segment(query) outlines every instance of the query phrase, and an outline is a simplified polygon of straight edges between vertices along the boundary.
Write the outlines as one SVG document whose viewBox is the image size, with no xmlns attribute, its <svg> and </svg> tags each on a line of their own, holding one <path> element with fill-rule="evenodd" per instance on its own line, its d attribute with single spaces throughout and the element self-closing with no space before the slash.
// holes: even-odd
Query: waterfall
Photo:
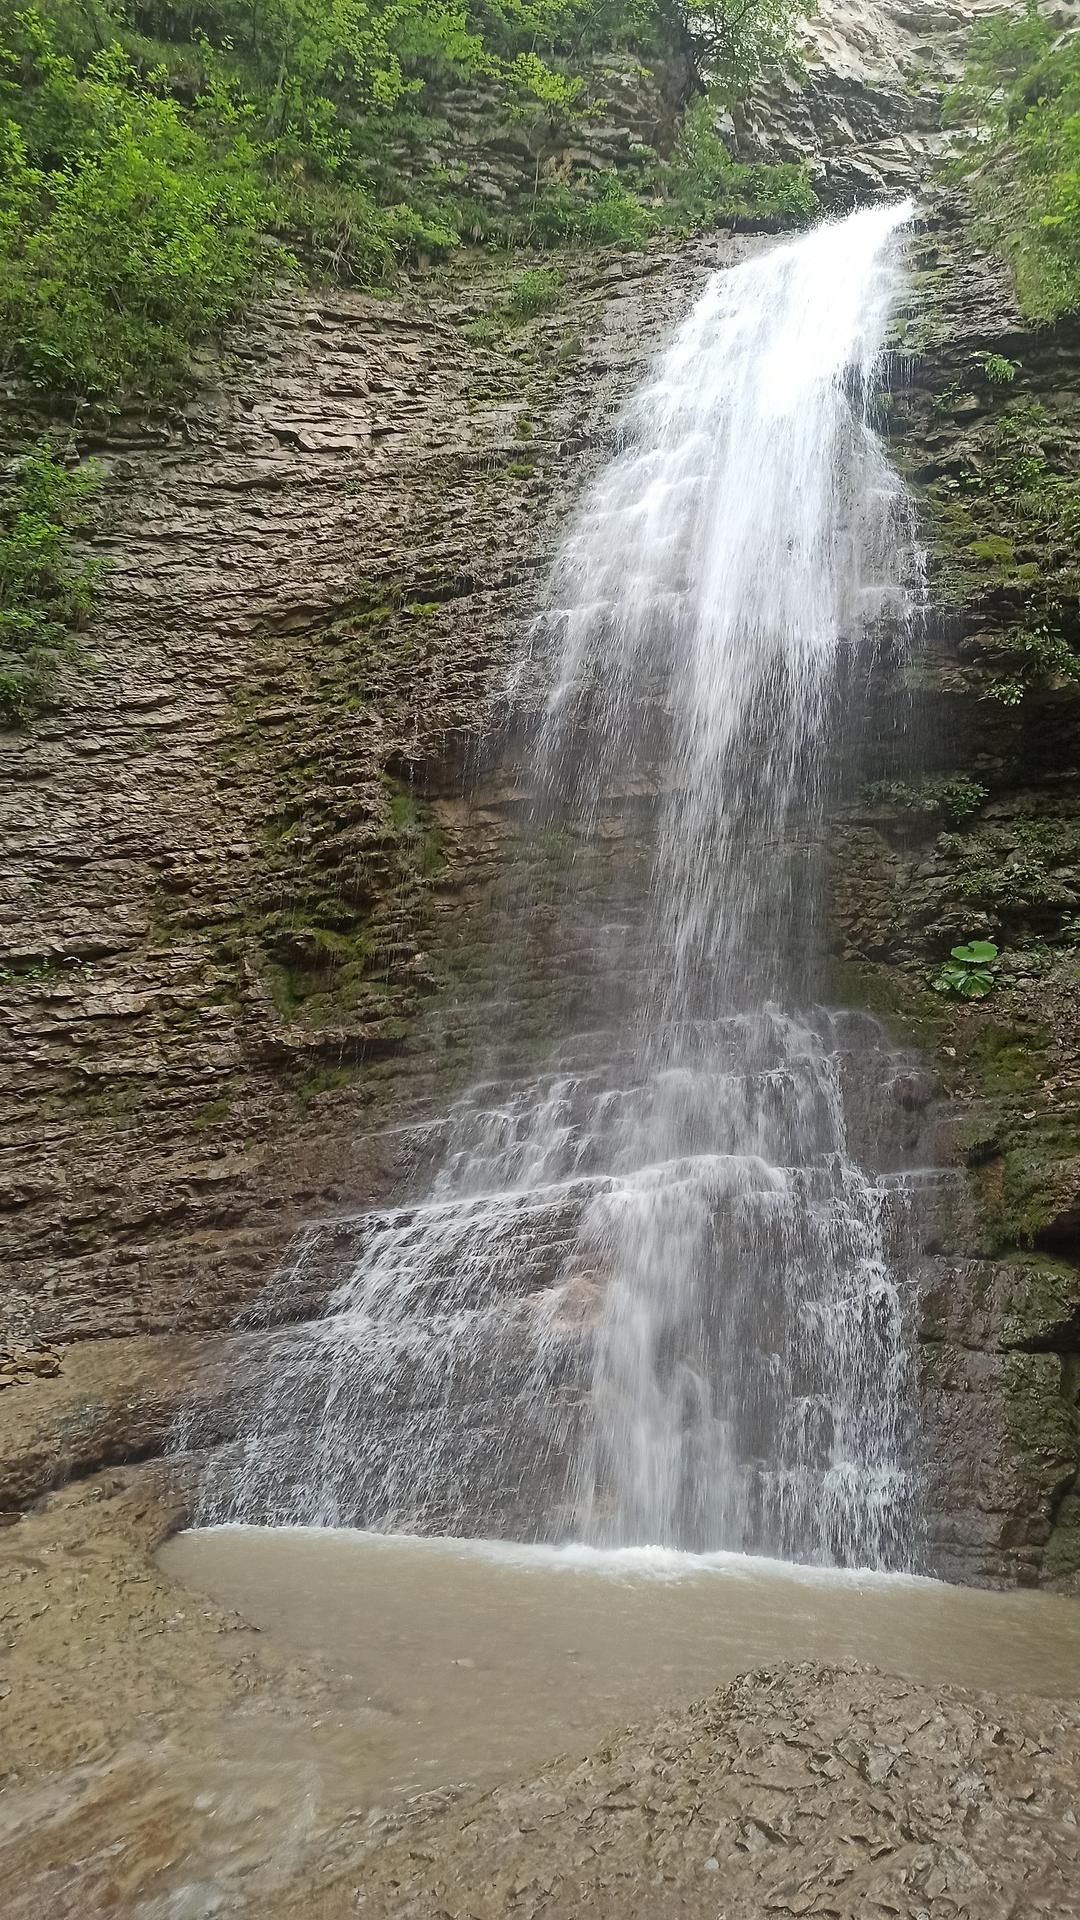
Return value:
<svg viewBox="0 0 1080 1920">
<path fill-rule="evenodd" d="M 557 978 L 578 968 L 542 1071 L 526 1079 L 493 1069 L 439 1124 L 440 1164 L 426 1189 L 393 1206 L 309 1229 L 300 1260 L 336 1248 L 343 1277 L 321 1322 L 279 1335 L 270 1383 L 256 1398 L 241 1445 L 210 1463 L 201 1516 L 517 1534 L 744 1551 L 893 1568 L 910 1563 L 915 1547 L 909 1348 L 901 1280 L 914 1175 L 891 1117 L 912 1073 L 871 1019 L 820 1007 L 823 812 L 844 748 L 846 711 L 882 640 L 896 647 L 907 624 L 915 544 L 909 502 L 871 424 L 907 206 L 863 210 L 714 276 L 619 423 L 616 449 L 563 540 L 517 675 L 550 688 L 532 749 L 532 847 L 559 849 L 558 875 L 541 900 L 508 917 L 507 946 L 541 948 Z"/>
</svg>

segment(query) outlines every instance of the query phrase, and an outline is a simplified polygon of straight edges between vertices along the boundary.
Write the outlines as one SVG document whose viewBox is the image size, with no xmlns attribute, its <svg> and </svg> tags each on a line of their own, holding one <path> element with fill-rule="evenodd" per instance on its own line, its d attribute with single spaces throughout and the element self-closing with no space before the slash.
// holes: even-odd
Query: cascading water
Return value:
<svg viewBox="0 0 1080 1920">
<path fill-rule="evenodd" d="M 908 1180 L 887 1116 L 911 1075 L 870 1019 L 814 1009 L 822 813 L 848 693 L 882 635 L 903 633 L 915 546 L 907 500 L 869 421 L 906 207 L 865 210 L 714 277 L 621 423 L 618 449 L 564 540 L 526 658 L 552 688 L 535 746 L 535 839 L 567 850 L 554 917 L 591 959 L 590 1031 L 563 1036 L 539 1078 L 476 1086 L 444 1122 L 441 1169 L 421 1199 L 310 1230 L 301 1260 L 336 1241 L 347 1268 L 324 1321 L 284 1335 L 241 1449 L 219 1455 L 207 1474 L 201 1517 L 552 1534 L 892 1566 L 910 1563 L 914 1546 L 906 1339 L 898 1274 Z"/>
</svg>

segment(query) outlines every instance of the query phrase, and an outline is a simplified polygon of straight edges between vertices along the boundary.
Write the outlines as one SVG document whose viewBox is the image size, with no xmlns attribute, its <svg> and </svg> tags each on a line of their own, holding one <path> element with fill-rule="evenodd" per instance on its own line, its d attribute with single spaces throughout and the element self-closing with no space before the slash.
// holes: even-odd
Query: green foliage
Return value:
<svg viewBox="0 0 1080 1920">
<path fill-rule="evenodd" d="M 1054 422 L 1038 404 L 1014 404 L 996 421 L 990 445 L 993 467 L 988 486 L 989 496 L 1008 508 L 1011 523 L 1021 516 L 1028 530 L 1071 550 L 1080 536 L 1080 479 L 1054 471 L 1049 450 L 1055 435 Z"/>
<path fill-rule="evenodd" d="M 614 171 L 597 182 L 540 181 L 530 204 L 495 215 L 430 158 L 440 88 L 479 84 L 493 130 L 521 121 L 544 137 L 597 111 L 584 63 L 592 49 L 627 45 L 659 55 L 681 46 L 694 68 L 737 90 L 788 42 L 795 0 L 375 0 L 158 0 L 0 0 L 0 364 L 23 372 L 42 389 L 111 406 L 130 393 L 161 401 L 183 388 L 193 346 L 237 314 L 268 274 L 292 265 L 286 247 L 315 269 L 371 287 L 389 283 L 400 265 L 441 258 L 465 240 L 552 245 L 641 245 L 658 217 Z M 728 173 L 725 206 L 741 207 L 758 192 L 751 175 L 777 174 L 775 198 L 802 191 L 778 181 L 793 170 L 740 169 L 716 156 Z M 686 216 L 695 218 L 699 201 L 687 187 Z"/>
<path fill-rule="evenodd" d="M 522 224 L 522 238 L 541 247 L 620 244 L 632 248 L 641 247 L 656 226 L 655 214 L 632 193 L 614 170 L 602 176 L 599 193 L 586 192 L 579 186 L 560 181 L 550 183 L 539 192 Z"/>
<path fill-rule="evenodd" d="M 1021 364 L 997 353 L 990 353 L 983 358 L 982 369 L 984 376 L 991 384 L 1000 385 L 1012 384 Z"/>
<path fill-rule="evenodd" d="M 982 913 L 1018 926 L 1037 925 L 1057 933 L 1067 913 L 1077 907 L 1076 869 L 1080 859 L 1080 832 L 1067 820 L 1030 821 L 1009 829 L 990 827 L 965 834 L 947 833 L 939 836 L 934 851 L 946 868 L 937 891 L 939 904 L 962 903 L 967 914 L 977 907 Z"/>
<path fill-rule="evenodd" d="M 1021 304 L 1032 317 L 1049 319 L 1080 305 L 1080 34 L 1075 29 L 1058 38 L 1056 25 L 1040 14 L 1036 0 L 1028 0 L 1023 13 L 992 16 L 975 26 L 965 78 L 946 103 L 949 116 L 975 128 L 963 147 L 958 169 L 970 175 L 988 236 L 1011 261 Z"/>
<path fill-rule="evenodd" d="M 736 163 L 714 129 L 715 101 L 704 94 L 688 106 L 672 160 L 654 162 L 645 169 L 641 183 L 647 197 L 643 200 L 613 171 L 602 177 L 598 194 L 591 179 L 587 187 L 564 181 L 551 183 L 540 191 L 523 225 L 523 237 L 540 246 L 599 245 L 642 246 L 651 233 L 662 227 L 687 232 L 725 217 L 805 219 L 819 204 L 803 166 Z"/>
<path fill-rule="evenodd" d="M 715 130 L 715 105 L 711 96 L 704 95 L 688 105 L 672 160 L 656 168 L 655 182 L 671 204 L 667 223 L 693 227 L 726 215 L 808 217 L 819 205 L 804 166 L 737 163 Z"/>
<path fill-rule="evenodd" d="M 983 998 L 993 990 L 999 949 L 994 943 L 978 940 L 952 947 L 950 958 L 932 978 L 930 984 L 939 993 L 970 999 Z"/>
<path fill-rule="evenodd" d="M 814 12 L 813 0 L 800 5 L 798 0 L 724 0 L 655 0 L 655 12 L 670 41 L 682 50 L 701 89 L 713 84 L 728 101 L 743 96 L 763 66 L 776 62 L 788 51 L 796 19 Z"/>
<path fill-rule="evenodd" d="M 49 700 L 59 659 L 72 650 L 72 633 L 85 622 L 93 603 L 101 567 L 76 557 L 72 536 L 87 523 L 99 479 L 92 462 L 69 471 L 58 461 L 45 441 L 19 461 L 11 487 L 0 500 L 0 725 L 23 725 Z"/>
<path fill-rule="evenodd" d="M 562 284 L 562 274 L 552 266 L 525 270 L 518 276 L 510 290 L 506 303 L 507 316 L 514 321 L 523 321 L 549 311 L 557 305 Z"/>
<path fill-rule="evenodd" d="M 910 814 L 938 817 L 953 823 L 960 823 L 977 813 L 988 797 L 988 789 L 980 783 L 962 775 L 925 777 L 916 785 L 898 781 L 869 782 L 863 790 L 863 796 L 868 804 L 884 804 Z"/>
<path fill-rule="evenodd" d="M 1007 706 L 1018 706 L 1033 685 L 1051 679 L 1080 680 L 1080 656 L 1074 653 L 1065 636 L 1043 624 L 1024 629 L 1011 629 L 996 637 L 994 655 L 1012 670 L 992 673 L 986 681 L 984 696 Z"/>
<path fill-rule="evenodd" d="M 586 82 L 579 76 L 569 76 L 556 71 L 545 63 L 534 51 L 517 54 L 505 69 L 505 79 L 510 95 L 510 111 L 513 118 L 527 119 L 534 116 L 536 103 L 546 107 L 549 122 L 568 120 L 583 100 Z"/>
<path fill-rule="evenodd" d="M 0 141 L 4 163 L 0 202 L 0 355 L 45 390 L 106 398 L 134 388 L 160 395 L 172 391 L 182 376 L 191 344 L 234 314 L 260 271 L 259 226 L 267 207 L 251 171 L 243 135 L 220 158 L 172 98 L 161 97 L 117 49 L 96 54 L 81 75 L 69 56 L 58 53 L 41 18 L 27 11 L 13 16 L 0 44 Z"/>
</svg>

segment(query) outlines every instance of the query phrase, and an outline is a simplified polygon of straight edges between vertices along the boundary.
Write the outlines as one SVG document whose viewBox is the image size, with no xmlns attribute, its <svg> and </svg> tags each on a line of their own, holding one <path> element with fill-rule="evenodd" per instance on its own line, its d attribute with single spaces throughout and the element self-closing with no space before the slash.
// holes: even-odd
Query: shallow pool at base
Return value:
<svg viewBox="0 0 1080 1920">
<path fill-rule="evenodd" d="M 1051 1594 L 967 1590 L 927 1580 L 796 1567 L 732 1555 L 696 1556 L 651 1547 L 613 1551 L 379 1535 L 334 1530 L 226 1527 L 180 1534 L 164 1546 L 160 1562 L 169 1575 L 232 1608 L 297 1652 L 319 1655 L 338 1668 L 371 1743 L 364 1770 L 373 1800 L 390 1799 L 460 1781 L 492 1782 L 563 1752 L 584 1751 L 610 1728 L 708 1693 L 745 1670 L 785 1660 L 857 1661 L 924 1682 L 1067 1697 L 1080 1695 L 1080 1606 Z"/>
</svg>

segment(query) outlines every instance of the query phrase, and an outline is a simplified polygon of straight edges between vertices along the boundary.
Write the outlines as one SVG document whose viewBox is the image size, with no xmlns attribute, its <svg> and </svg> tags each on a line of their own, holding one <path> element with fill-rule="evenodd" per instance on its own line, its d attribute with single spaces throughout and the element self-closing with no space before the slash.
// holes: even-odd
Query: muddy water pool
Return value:
<svg viewBox="0 0 1080 1920">
<path fill-rule="evenodd" d="M 932 1685 L 949 1682 L 998 1692 L 1080 1696 L 1080 1606 L 1052 1594 L 976 1591 L 921 1579 L 808 1569 L 731 1555 L 695 1556 L 657 1549 L 604 1551 L 377 1535 L 329 1530 L 226 1527 L 178 1535 L 161 1551 L 161 1566 L 171 1577 L 231 1607 L 298 1653 L 317 1654 L 341 1671 L 343 1691 L 362 1709 L 364 1753 L 352 1755 L 371 1800 L 383 1803 L 463 1780 L 484 1784 L 538 1764 L 556 1752 L 582 1752 L 609 1728 L 706 1693 L 748 1669 L 782 1660 L 859 1661 Z"/>
</svg>

